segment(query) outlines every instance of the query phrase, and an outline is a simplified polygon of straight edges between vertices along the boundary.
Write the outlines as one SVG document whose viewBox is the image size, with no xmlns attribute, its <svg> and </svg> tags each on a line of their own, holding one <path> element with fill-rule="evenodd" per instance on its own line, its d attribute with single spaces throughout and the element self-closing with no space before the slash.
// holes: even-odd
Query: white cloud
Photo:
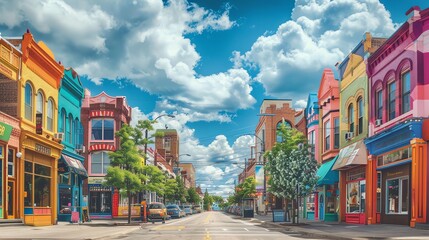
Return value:
<svg viewBox="0 0 429 240">
<path fill-rule="evenodd" d="M 275 33 L 259 37 L 248 52 L 241 54 L 234 52 L 232 59 L 235 66 L 253 66 L 260 70 L 255 78 L 263 84 L 268 94 L 278 97 L 284 97 L 296 99 L 307 98 L 308 92 L 317 90 L 322 70 L 327 67 L 333 68 L 337 61 L 341 61 L 359 42 L 365 32 L 370 32 L 375 36 L 389 37 L 395 30 L 395 25 L 390 18 L 390 14 L 379 1 L 371 0 L 349 0 L 329 1 L 307 0 L 297 0 L 290 20 L 280 25 Z M 302 101 L 297 103 L 302 105 Z"/>
</svg>

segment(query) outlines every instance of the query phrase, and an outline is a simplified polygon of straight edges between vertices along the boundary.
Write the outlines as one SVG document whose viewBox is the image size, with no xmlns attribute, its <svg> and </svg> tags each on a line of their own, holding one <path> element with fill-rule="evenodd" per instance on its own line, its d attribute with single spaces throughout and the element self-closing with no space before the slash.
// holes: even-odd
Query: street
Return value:
<svg viewBox="0 0 429 240">
<path fill-rule="evenodd" d="M 186 217 L 187 218 L 170 220 L 165 224 L 158 222 L 154 224 L 150 223 L 143 225 L 141 229 L 122 235 L 113 237 L 110 239 L 124 239 L 128 240 L 135 239 L 164 239 L 168 240 L 173 239 L 192 239 L 205 240 L 226 239 L 231 240 L 238 239 L 242 240 L 257 239 L 302 239 L 303 237 L 298 233 L 287 231 L 281 228 L 270 228 L 262 227 L 260 223 L 242 220 L 234 216 L 225 214 L 221 212 L 214 212 L 212 211 Z"/>
</svg>

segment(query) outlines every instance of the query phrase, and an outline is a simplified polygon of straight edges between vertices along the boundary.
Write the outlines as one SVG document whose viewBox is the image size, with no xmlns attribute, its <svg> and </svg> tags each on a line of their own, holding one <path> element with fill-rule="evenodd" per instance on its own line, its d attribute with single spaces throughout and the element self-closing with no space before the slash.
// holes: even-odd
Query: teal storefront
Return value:
<svg viewBox="0 0 429 240">
<path fill-rule="evenodd" d="M 316 192 L 313 197 L 315 205 L 314 216 L 315 220 L 330 222 L 334 222 L 338 221 L 339 199 L 339 190 L 338 186 L 339 178 L 339 172 L 335 170 L 331 170 L 336 161 L 338 156 L 331 160 L 324 162 L 319 168 L 316 175 L 319 177 L 317 184 Z"/>
</svg>

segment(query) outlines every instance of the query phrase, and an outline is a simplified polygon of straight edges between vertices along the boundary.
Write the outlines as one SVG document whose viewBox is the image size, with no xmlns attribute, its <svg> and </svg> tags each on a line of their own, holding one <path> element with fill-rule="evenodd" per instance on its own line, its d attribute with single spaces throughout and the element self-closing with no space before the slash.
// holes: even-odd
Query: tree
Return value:
<svg viewBox="0 0 429 240">
<path fill-rule="evenodd" d="M 152 165 L 147 165 L 143 167 L 142 176 L 144 184 L 145 183 L 142 188 L 143 190 L 157 193 L 157 195 L 164 195 L 165 187 L 165 176 L 163 172 L 157 167 Z"/>
<path fill-rule="evenodd" d="M 188 195 L 188 191 L 186 190 L 183 182 L 180 176 L 178 174 L 176 177 L 177 186 L 175 194 L 175 199 L 181 203 L 185 203 L 187 199 Z"/>
<path fill-rule="evenodd" d="M 224 203 L 224 198 L 222 196 L 218 196 L 214 195 L 212 197 L 214 202 L 219 204 L 220 205 Z"/>
<path fill-rule="evenodd" d="M 188 195 L 187 202 L 194 204 L 198 204 L 201 200 L 200 197 L 196 191 L 195 188 L 191 188 L 193 187 L 189 188 L 187 192 L 188 192 Z"/>
<path fill-rule="evenodd" d="M 144 147 L 144 153 L 145 161 L 146 163 L 147 155 L 146 157 L 147 151 L 147 145 L 149 144 L 153 144 L 154 142 L 152 139 L 156 137 L 163 137 L 165 133 L 161 132 L 156 132 L 150 136 L 148 136 L 148 132 L 154 130 L 153 124 L 155 124 L 157 120 L 151 120 L 145 119 L 147 120 L 139 120 L 135 128 L 135 130 L 133 134 L 133 138 L 137 146 L 138 145 L 143 145 Z M 142 133 L 144 132 L 145 134 Z"/>
<path fill-rule="evenodd" d="M 110 165 L 107 170 L 106 179 L 106 185 L 115 187 L 117 189 L 125 191 L 128 197 L 128 223 L 131 223 L 131 199 L 132 193 L 136 193 L 142 189 L 142 172 L 143 166 L 142 159 L 132 138 L 133 132 L 134 132 L 133 128 L 126 124 L 115 134 L 120 140 L 120 147 L 114 152 L 109 153 Z"/>
<path fill-rule="evenodd" d="M 297 130 L 289 128 L 282 124 L 279 131 L 283 138 L 283 142 L 279 142 L 273 147 L 271 151 L 266 152 L 265 156 L 268 160 L 266 166 L 269 173 L 269 183 L 271 187 L 267 190 L 276 196 L 292 200 L 305 196 L 312 192 L 317 182 L 317 178 L 316 174 L 317 170 L 317 164 L 313 157 L 311 157 L 305 136 Z M 293 216 L 295 216 L 295 210 L 296 206 L 292 208 Z M 295 217 L 293 218 L 293 223 L 295 223 Z"/>
<path fill-rule="evenodd" d="M 244 182 L 236 186 L 235 198 L 235 202 L 237 203 L 241 203 L 241 201 L 245 198 L 252 198 L 256 197 L 256 182 L 254 177 L 247 177 Z"/>
<path fill-rule="evenodd" d="M 167 179 L 165 185 L 165 193 L 164 193 L 166 200 L 167 198 L 170 202 L 174 202 L 176 195 L 178 185 L 176 179 Z"/>
<path fill-rule="evenodd" d="M 211 209 L 211 205 L 213 204 L 213 200 L 212 196 L 210 196 L 207 190 L 207 188 L 204 194 L 203 202 L 204 206 L 204 210 L 208 210 L 207 211 Z"/>
</svg>

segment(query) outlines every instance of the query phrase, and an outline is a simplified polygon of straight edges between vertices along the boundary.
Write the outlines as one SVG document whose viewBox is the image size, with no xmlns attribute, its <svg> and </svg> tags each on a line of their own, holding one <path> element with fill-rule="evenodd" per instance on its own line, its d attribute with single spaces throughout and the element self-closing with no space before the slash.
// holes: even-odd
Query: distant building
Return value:
<svg viewBox="0 0 429 240">
<path fill-rule="evenodd" d="M 180 162 L 179 167 L 181 170 L 181 174 L 182 178 L 185 182 L 189 182 L 188 185 L 187 187 L 185 183 L 185 187 L 190 188 L 190 187 L 195 188 L 196 186 L 196 178 L 195 169 L 192 163 L 181 163 Z"/>
</svg>

